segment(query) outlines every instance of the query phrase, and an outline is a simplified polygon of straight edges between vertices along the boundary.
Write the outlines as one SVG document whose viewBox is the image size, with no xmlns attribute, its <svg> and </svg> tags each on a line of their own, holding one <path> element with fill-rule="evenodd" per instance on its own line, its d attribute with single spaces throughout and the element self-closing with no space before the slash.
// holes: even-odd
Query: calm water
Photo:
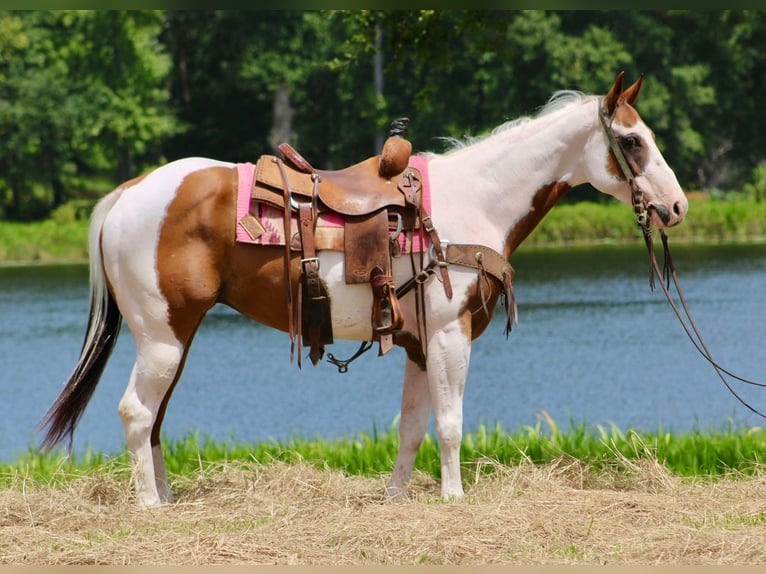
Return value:
<svg viewBox="0 0 766 574">
<path fill-rule="evenodd" d="M 652 293 L 647 286 L 648 263 L 641 247 L 522 252 L 514 256 L 520 322 L 506 342 L 500 317 L 474 345 L 465 399 L 465 431 L 497 422 L 509 431 L 536 424 L 545 410 L 565 429 L 571 420 L 653 431 L 658 429 L 687 430 L 730 424 L 759 425 L 764 421 L 737 403 L 707 364 L 694 351 L 660 291 Z M 190 353 L 184 374 L 173 396 L 163 429 L 170 438 L 196 430 L 219 439 L 267 440 L 299 436 L 333 438 L 389 427 L 398 415 L 404 352 L 396 349 L 383 359 L 370 352 L 352 365 L 350 373 L 342 376 L 328 363 L 313 369 L 307 360 L 302 371 L 289 362 L 289 336 L 260 326 L 219 305 L 206 317 Z M 87 270 L 86 266 L 0 267 L 0 459 L 8 460 L 38 440 L 34 427 L 59 392 L 79 354 L 87 318 Z M 766 245 L 751 246 L 675 247 L 674 256 L 689 305 L 717 361 L 740 374 L 765 381 Z M 132 368 L 134 344 L 126 327 L 75 436 L 76 452 L 89 446 L 111 453 L 123 448 L 123 430 L 115 409 Z M 735 387 L 758 407 L 766 410 L 766 391 Z M 358 344 L 341 342 L 328 349 L 337 356 L 348 356 Z"/>
</svg>

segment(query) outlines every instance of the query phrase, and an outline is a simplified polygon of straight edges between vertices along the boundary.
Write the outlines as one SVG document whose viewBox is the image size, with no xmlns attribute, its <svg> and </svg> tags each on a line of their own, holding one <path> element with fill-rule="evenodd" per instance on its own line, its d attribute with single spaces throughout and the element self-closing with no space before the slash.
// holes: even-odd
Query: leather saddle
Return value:
<svg viewBox="0 0 766 574">
<path fill-rule="evenodd" d="M 295 337 L 311 348 L 309 356 L 315 365 L 322 356 L 325 344 L 332 343 L 330 303 L 326 288 L 319 276 L 319 262 L 317 255 L 316 229 L 318 213 L 339 214 L 343 220 L 345 279 L 348 284 L 370 283 L 373 295 L 371 317 L 374 339 L 380 342 L 380 355 L 393 347 L 393 333 L 402 328 L 403 320 L 392 275 L 392 257 L 400 255 L 398 237 L 401 232 L 413 232 L 420 227 L 422 205 L 421 188 L 421 175 L 417 169 L 407 166 L 412 145 L 398 134 L 388 138 L 381 153 L 349 167 L 336 171 L 316 169 L 288 144 L 278 146 L 285 159 L 270 155 L 261 156 L 256 163 L 252 200 L 283 210 L 286 242 L 285 251 L 286 284 L 290 285 L 291 220 L 296 216 L 300 233 L 301 267 L 297 304 L 293 310 L 292 296 L 288 294 L 291 339 L 295 345 Z"/>
<path fill-rule="evenodd" d="M 396 178 L 384 179 L 378 173 L 380 156 L 375 156 L 347 168 L 335 171 L 325 170 L 314 170 L 289 144 L 282 144 L 278 147 L 283 153 L 288 163 L 284 166 L 293 199 L 297 202 L 311 200 L 314 193 L 314 177 L 319 176 L 317 192 L 320 211 L 329 211 L 348 216 L 368 215 L 383 208 L 395 208 L 404 209 L 409 205 L 416 205 L 420 186 L 420 174 L 415 168 L 406 168 Z M 282 207 L 281 198 L 285 183 L 279 163 L 273 155 L 263 155 L 256 164 L 253 199 Z"/>
</svg>

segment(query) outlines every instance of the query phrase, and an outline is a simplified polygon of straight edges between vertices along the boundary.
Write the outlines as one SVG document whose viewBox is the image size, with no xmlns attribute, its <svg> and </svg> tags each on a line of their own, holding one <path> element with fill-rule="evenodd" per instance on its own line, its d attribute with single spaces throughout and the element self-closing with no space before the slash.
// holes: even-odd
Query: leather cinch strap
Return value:
<svg viewBox="0 0 766 574">
<path fill-rule="evenodd" d="M 502 286 L 503 292 L 502 302 L 506 312 L 505 335 L 509 335 L 513 325 L 517 323 L 517 307 L 512 285 L 513 268 L 503 255 L 486 246 L 470 244 L 455 244 L 449 243 L 444 254 L 445 266 L 440 265 L 439 259 L 433 259 L 416 275 L 401 285 L 397 291 L 397 297 L 401 298 L 414 288 L 427 282 L 432 274 L 436 273 L 436 266 L 446 271 L 446 265 L 451 264 L 464 266 L 476 269 L 482 274 L 486 274 L 494 278 Z M 484 303 L 484 293 L 480 291 Z M 489 312 L 485 304 L 485 311 Z"/>
</svg>

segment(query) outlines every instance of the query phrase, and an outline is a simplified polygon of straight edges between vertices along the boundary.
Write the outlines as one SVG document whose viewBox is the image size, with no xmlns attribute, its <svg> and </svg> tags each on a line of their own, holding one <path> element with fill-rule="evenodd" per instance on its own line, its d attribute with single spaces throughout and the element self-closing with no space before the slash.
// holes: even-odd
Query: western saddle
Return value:
<svg viewBox="0 0 766 574">
<path fill-rule="evenodd" d="M 261 156 L 256 165 L 251 204 L 264 203 L 282 211 L 285 231 L 285 270 L 292 358 L 298 340 L 298 365 L 301 365 L 301 344 L 310 347 L 309 357 L 314 365 L 323 357 L 324 346 L 333 342 L 330 302 L 325 285 L 319 275 L 318 251 L 333 245 L 336 250 L 342 248 L 338 241 L 329 241 L 318 233 L 317 222 L 320 214 L 335 214 L 343 219 L 343 244 L 346 284 L 370 283 L 373 295 L 371 318 L 374 341 L 378 341 L 381 356 L 393 347 L 393 334 L 402 328 L 404 319 L 398 299 L 411 289 L 419 286 L 438 270 L 447 298 L 453 297 L 447 267 L 448 262 L 474 267 L 500 281 L 505 288 L 504 303 L 508 312 L 506 335 L 510 330 L 511 311 L 515 322 L 515 305 L 512 301 L 511 281 L 512 269 L 503 256 L 486 247 L 443 245 L 423 205 L 422 176 L 418 169 L 409 165 L 412 146 L 404 137 L 409 120 L 401 117 L 392 123 L 390 133 L 380 154 L 344 169 L 333 171 L 316 169 L 286 142 L 278 146 L 285 159 L 270 155 Z M 424 265 L 424 253 L 420 252 L 420 272 L 397 290 L 392 273 L 392 258 L 402 255 L 399 238 L 403 232 L 411 239 L 417 233 L 423 246 L 428 238 L 432 257 L 428 266 Z M 297 301 L 293 302 L 291 275 L 291 250 L 301 251 Z M 240 221 L 254 237 L 259 233 L 257 215 L 249 214 Z M 298 237 L 293 238 L 291 222 L 297 215 Z M 345 373 L 347 362 L 331 358 L 341 371 Z M 415 270 L 415 253 L 409 250 Z"/>
</svg>

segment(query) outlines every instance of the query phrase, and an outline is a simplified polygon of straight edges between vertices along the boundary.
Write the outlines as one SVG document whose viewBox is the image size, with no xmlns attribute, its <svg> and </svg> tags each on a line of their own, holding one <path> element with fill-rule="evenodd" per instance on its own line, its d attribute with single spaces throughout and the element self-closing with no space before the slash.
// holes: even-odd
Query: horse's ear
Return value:
<svg viewBox="0 0 766 574">
<path fill-rule="evenodd" d="M 604 110 L 607 116 L 611 116 L 614 112 L 618 101 L 622 93 L 624 71 L 621 71 L 617 76 L 615 81 L 612 87 L 604 98 L 603 103 Z"/>
<path fill-rule="evenodd" d="M 642 73 L 639 78 L 635 83 L 625 90 L 621 96 L 620 95 L 620 100 L 625 102 L 633 106 L 637 99 L 642 83 L 643 77 Z"/>
</svg>

